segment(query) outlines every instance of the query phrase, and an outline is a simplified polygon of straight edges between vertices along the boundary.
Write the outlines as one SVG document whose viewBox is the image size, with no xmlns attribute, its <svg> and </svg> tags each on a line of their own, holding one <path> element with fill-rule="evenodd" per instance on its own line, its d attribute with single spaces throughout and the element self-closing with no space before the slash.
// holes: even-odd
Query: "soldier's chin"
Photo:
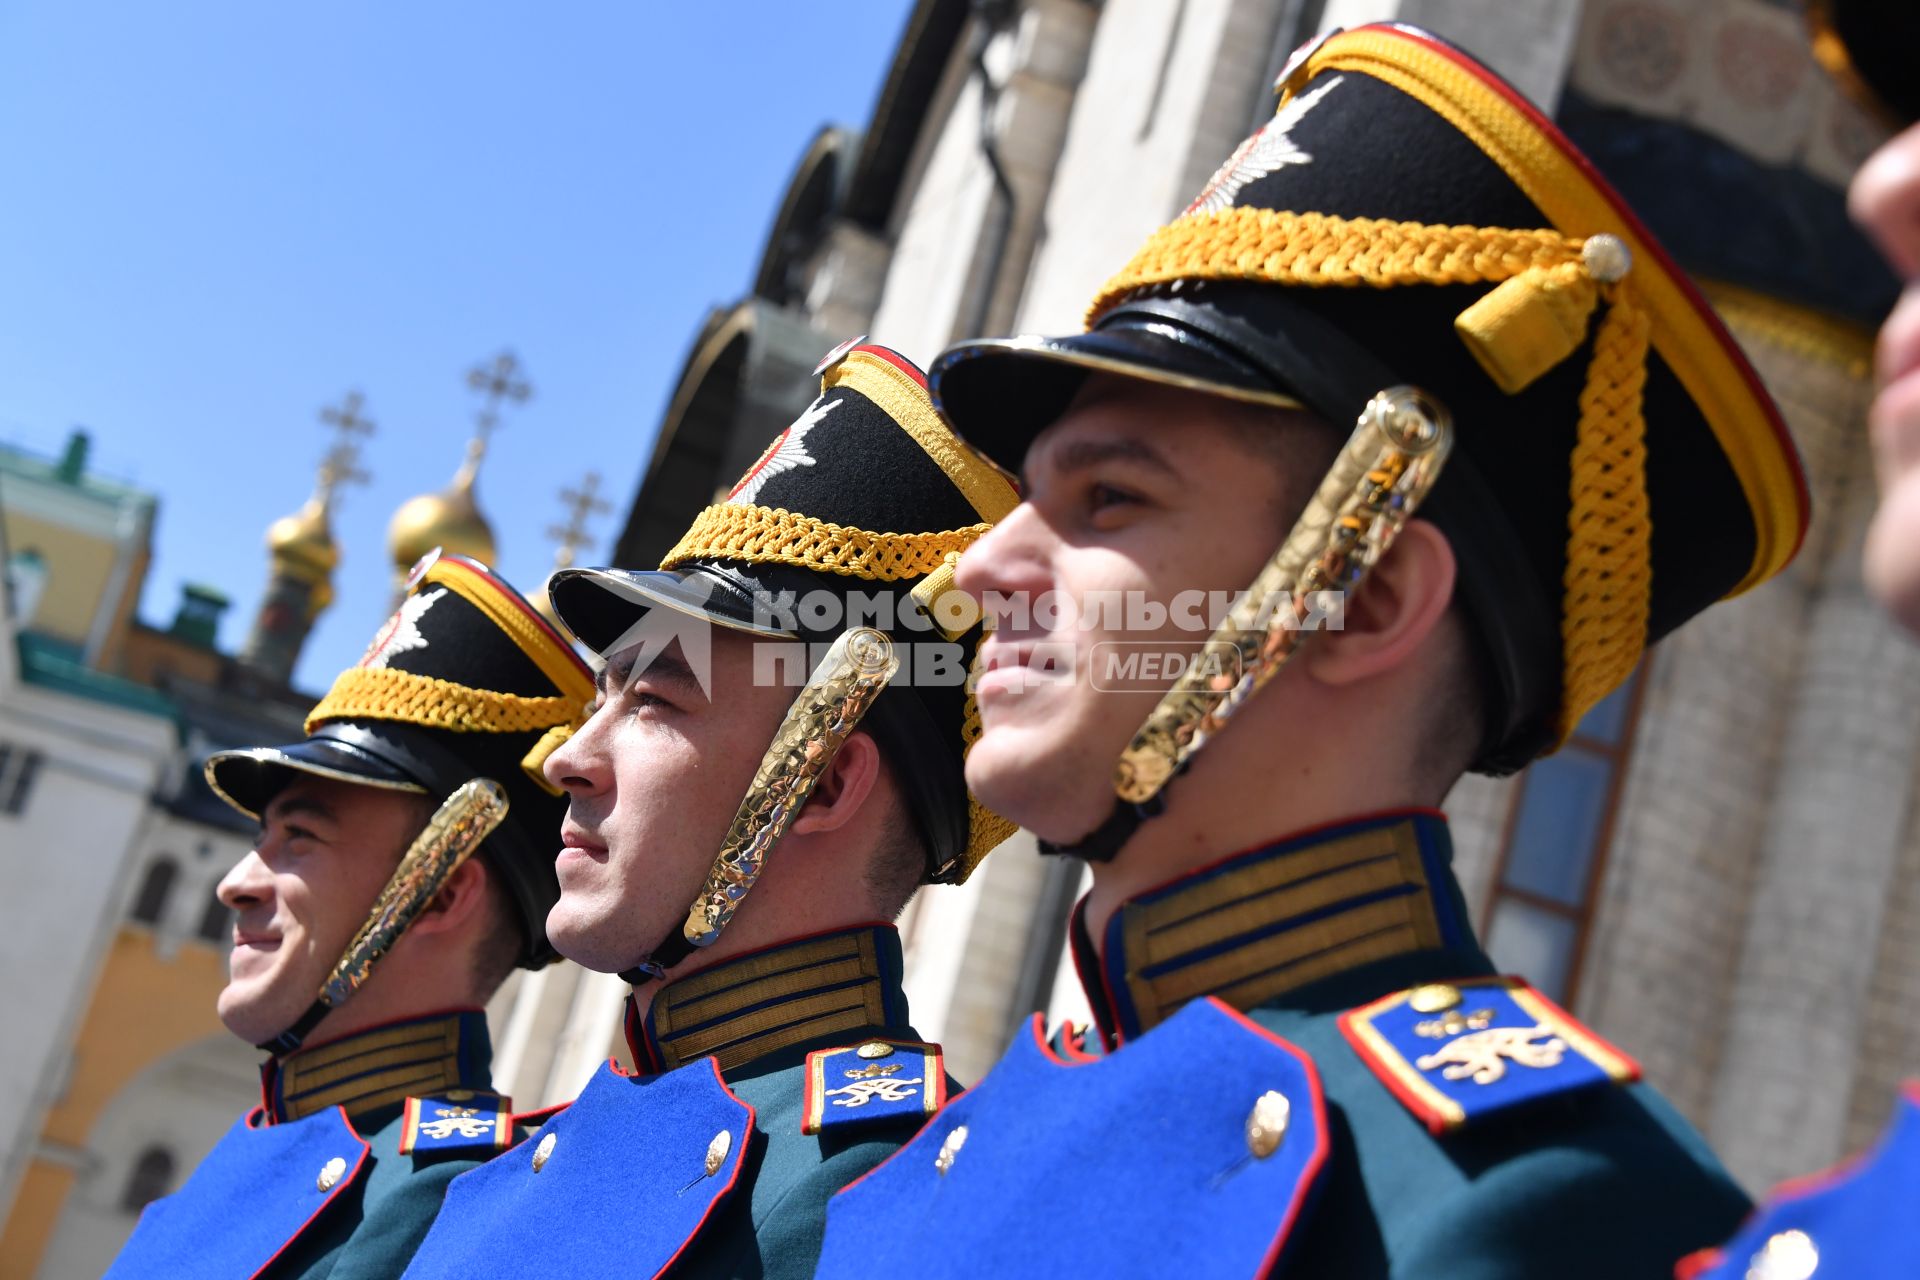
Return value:
<svg viewBox="0 0 1920 1280">
<path fill-rule="evenodd" d="M 1901 627 L 1920 638 L 1920 467 L 1916 467 L 1895 478 L 1886 488 L 1867 534 L 1863 558 L 1863 572 L 1867 588 Z"/>
<path fill-rule="evenodd" d="M 292 1025 L 311 1003 L 312 993 L 301 999 L 290 998 L 268 974 L 229 981 L 216 1000 L 216 1013 L 229 1032 L 248 1043 L 257 1045 L 269 1041 Z"/>
<path fill-rule="evenodd" d="M 964 772 L 970 790 L 988 808 L 1044 839 L 1057 843 L 1072 843 L 1098 826 L 1108 816 L 1113 800 L 1110 773 L 1089 762 L 1097 758 L 1088 752 L 1071 750 L 1068 742 L 1055 740 L 1052 725 L 1024 725 L 993 728 L 982 734 L 967 755 Z"/>
<path fill-rule="evenodd" d="M 632 966 L 640 956 L 633 943 L 630 932 L 631 926 L 617 914 L 599 911 L 593 902 L 580 900 L 565 892 L 550 910 L 546 925 L 547 936 L 559 955 L 590 970 L 605 973 L 618 973 Z"/>
</svg>

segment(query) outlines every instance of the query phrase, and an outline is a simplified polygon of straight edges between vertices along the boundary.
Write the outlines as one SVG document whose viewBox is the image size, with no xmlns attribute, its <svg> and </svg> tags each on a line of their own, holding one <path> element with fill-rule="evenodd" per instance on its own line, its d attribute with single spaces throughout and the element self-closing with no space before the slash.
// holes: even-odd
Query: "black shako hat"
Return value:
<svg viewBox="0 0 1920 1280">
<path fill-rule="evenodd" d="M 1456 449 L 1420 514 L 1444 529 L 1460 562 L 1458 593 L 1472 623 L 1488 693 L 1486 736 L 1473 767 L 1507 773 L 1563 740 L 1584 712 L 1629 676 L 1645 647 L 1703 608 L 1776 574 L 1796 552 L 1807 523 L 1808 497 L 1795 450 L 1768 394 L 1716 317 L 1620 198 L 1554 125 L 1488 69 L 1434 36 L 1408 26 L 1378 25 L 1333 35 L 1300 50 L 1280 76 L 1278 113 L 1230 156 L 1185 214 L 1156 233 L 1091 304 L 1085 335 L 964 342 L 942 354 L 929 375 L 936 406 L 959 433 L 1004 467 L 1017 465 L 1034 437 L 1062 413 L 1089 373 L 1104 372 L 1311 413 L 1344 431 L 1378 391 L 1411 383 L 1443 402 L 1457 427 Z"/>
<path fill-rule="evenodd" d="M 233 807 L 255 818 L 297 772 L 423 795 L 438 803 L 471 778 L 488 777 L 506 789 L 508 814 L 477 850 L 507 887 L 526 929 L 527 945 L 519 964 L 538 969 L 556 956 L 545 935 L 546 916 L 560 895 L 554 865 L 567 800 L 539 772 L 545 759 L 582 722 L 594 693 L 592 674 L 574 651 L 509 584 L 473 559 L 434 551 L 413 568 L 398 610 L 379 631 L 358 664 L 340 675 L 306 719 L 307 740 L 285 746 L 219 752 L 207 759 L 206 776 L 213 789 Z"/>
<path fill-rule="evenodd" d="M 1892 128 L 1904 128 L 1920 120 L 1920 4 L 1913 0 L 1805 0 L 1814 56 L 1856 101 Z"/>
<path fill-rule="evenodd" d="M 860 722 L 887 755 L 928 854 L 927 882 L 958 883 L 1015 827 L 973 800 L 965 787 L 963 757 L 980 732 L 969 675 L 982 632 L 969 602 L 950 588 L 959 554 L 1019 502 L 1009 480 L 955 437 L 932 410 L 922 372 L 895 352 L 856 340 L 835 349 L 818 367 L 823 392 L 770 445 L 722 501 L 704 509 L 655 572 L 611 568 L 559 570 L 548 582 L 549 597 L 560 622 L 594 652 L 608 655 L 635 642 L 656 608 L 761 637 L 829 643 L 850 625 L 874 625 L 890 634 L 902 671 Z M 809 607 L 809 594 L 825 592 L 836 606 L 819 613 Z"/>
</svg>

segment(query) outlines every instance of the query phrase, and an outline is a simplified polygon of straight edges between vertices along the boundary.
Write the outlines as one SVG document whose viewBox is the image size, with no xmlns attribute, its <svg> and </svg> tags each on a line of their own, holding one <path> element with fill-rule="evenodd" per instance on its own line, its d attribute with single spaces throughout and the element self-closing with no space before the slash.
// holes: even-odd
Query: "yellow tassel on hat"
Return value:
<svg viewBox="0 0 1920 1280">
<path fill-rule="evenodd" d="M 1516 395 L 1566 359 L 1584 342 L 1599 295 L 1598 286 L 1579 261 L 1548 267 L 1532 267 L 1501 283 L 1456 317 L 1455 328 L 1478 363 L 1503 392 Z"/>
<path fill-rule="evenodd" d="M 1586 238 L 1577 261 L 1530 267 L 1505 280 L 1456 318 L 1455 328 L 1478 363 L 1506 394 L 1517 394 L 1571 355 L 1584 342 L 1602 285 L 1620 281 L 1631 267 L 1631 254 L 1617 237 L 1604 233 Z"/>
<path fill-rule="evenodd" d="M 910 595 L 946 639 L 953 640 L 971 630 L 981 619 L 982 611 L 977 600 L 955 586 L 960 553 L 948 552 L 938 567 L 912 588 Z"/>
</svg>

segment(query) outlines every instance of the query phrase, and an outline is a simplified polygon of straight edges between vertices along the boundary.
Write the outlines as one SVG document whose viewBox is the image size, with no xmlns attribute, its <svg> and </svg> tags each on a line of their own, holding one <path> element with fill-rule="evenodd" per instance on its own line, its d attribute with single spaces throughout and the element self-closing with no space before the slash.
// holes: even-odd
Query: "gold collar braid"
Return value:
<svg viewBox="0 0 1920 1280">
<path fill-rule="evenodd" d="M 1184 216 L 1157 232 L 1090 305 L 1087 325 L 1138 292 L 1179 281 L 1245 281 L 1296 287 L 1388 287 L 1492 283 L 1498 286 L 1456 317 L 1455 329 L 1487 373 L 1508 394 L 1516 393 L 1578 350 L 1599 301 L 1607 301 L 1583 392 L 1573 454 L 1562 618 L 1563 690 L 1556 731 L 1563 742 L 1586 711 L 1624 681 L 1638 662 L 1646 642 L 1651 590 L 1650 532 L 1643 401 L 1652 321 L 1623 279 L 1629 265 L 1625 244 L 1609 234 L 1580 239 L 1554 231 L 1445 226 L 1247 208 Z"/>
</svg>

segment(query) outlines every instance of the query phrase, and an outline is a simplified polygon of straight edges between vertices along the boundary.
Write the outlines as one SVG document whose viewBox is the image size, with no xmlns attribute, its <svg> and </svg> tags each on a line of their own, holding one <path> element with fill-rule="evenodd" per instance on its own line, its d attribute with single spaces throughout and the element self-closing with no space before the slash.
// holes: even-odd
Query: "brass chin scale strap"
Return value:
<svg viewBox="0 0 1920 1280">
<path fill-rule="evenodd" d="M 859 627 L 837 636 L 790 707 L 771 741 L 680 933 L 667 937 L 649 957 L 618 975 L 634 986 L 659 979 L 697 949 L 714 943 L 764 869 L 768 854 L 789 829 L 843 745 L 900 667 L 891 639 L 876 629 Z"/>
<path fill-rule="evenodd" d="M 444 801 L 409 847 L 360 929 L 327 978 L 312 1006 L 286 1031 L 257 1047 L 283 1057 L 299 1049 L 318 1022 L 365 984 L 374 967 L 454 873 L 507 816 L 509 801 L 503 787 L 488 778 L 473 778 L 462 784 Z"/>
<path fill-rule="evenodd" d="M 1041 842 L 1041 851 L 1109 861 L 1145 820 L 1163 811 L 1163 790 L 1256 691 L 1274 676 L 1320 619 L 1340 616 L 1334 605 L 1357 590 L 1435 483 L 1453 443 L 1452 422 L 1442 406 L 1414 388 L 1398 387 L 1379 392 L 1371 401 L 1291 532 L 1208 640 L 1200 660 L 1190 664 L 1141 725 L 1115 767 L 1115 809 L 1102 825 L 1071 846 Z"/>
</svg>

